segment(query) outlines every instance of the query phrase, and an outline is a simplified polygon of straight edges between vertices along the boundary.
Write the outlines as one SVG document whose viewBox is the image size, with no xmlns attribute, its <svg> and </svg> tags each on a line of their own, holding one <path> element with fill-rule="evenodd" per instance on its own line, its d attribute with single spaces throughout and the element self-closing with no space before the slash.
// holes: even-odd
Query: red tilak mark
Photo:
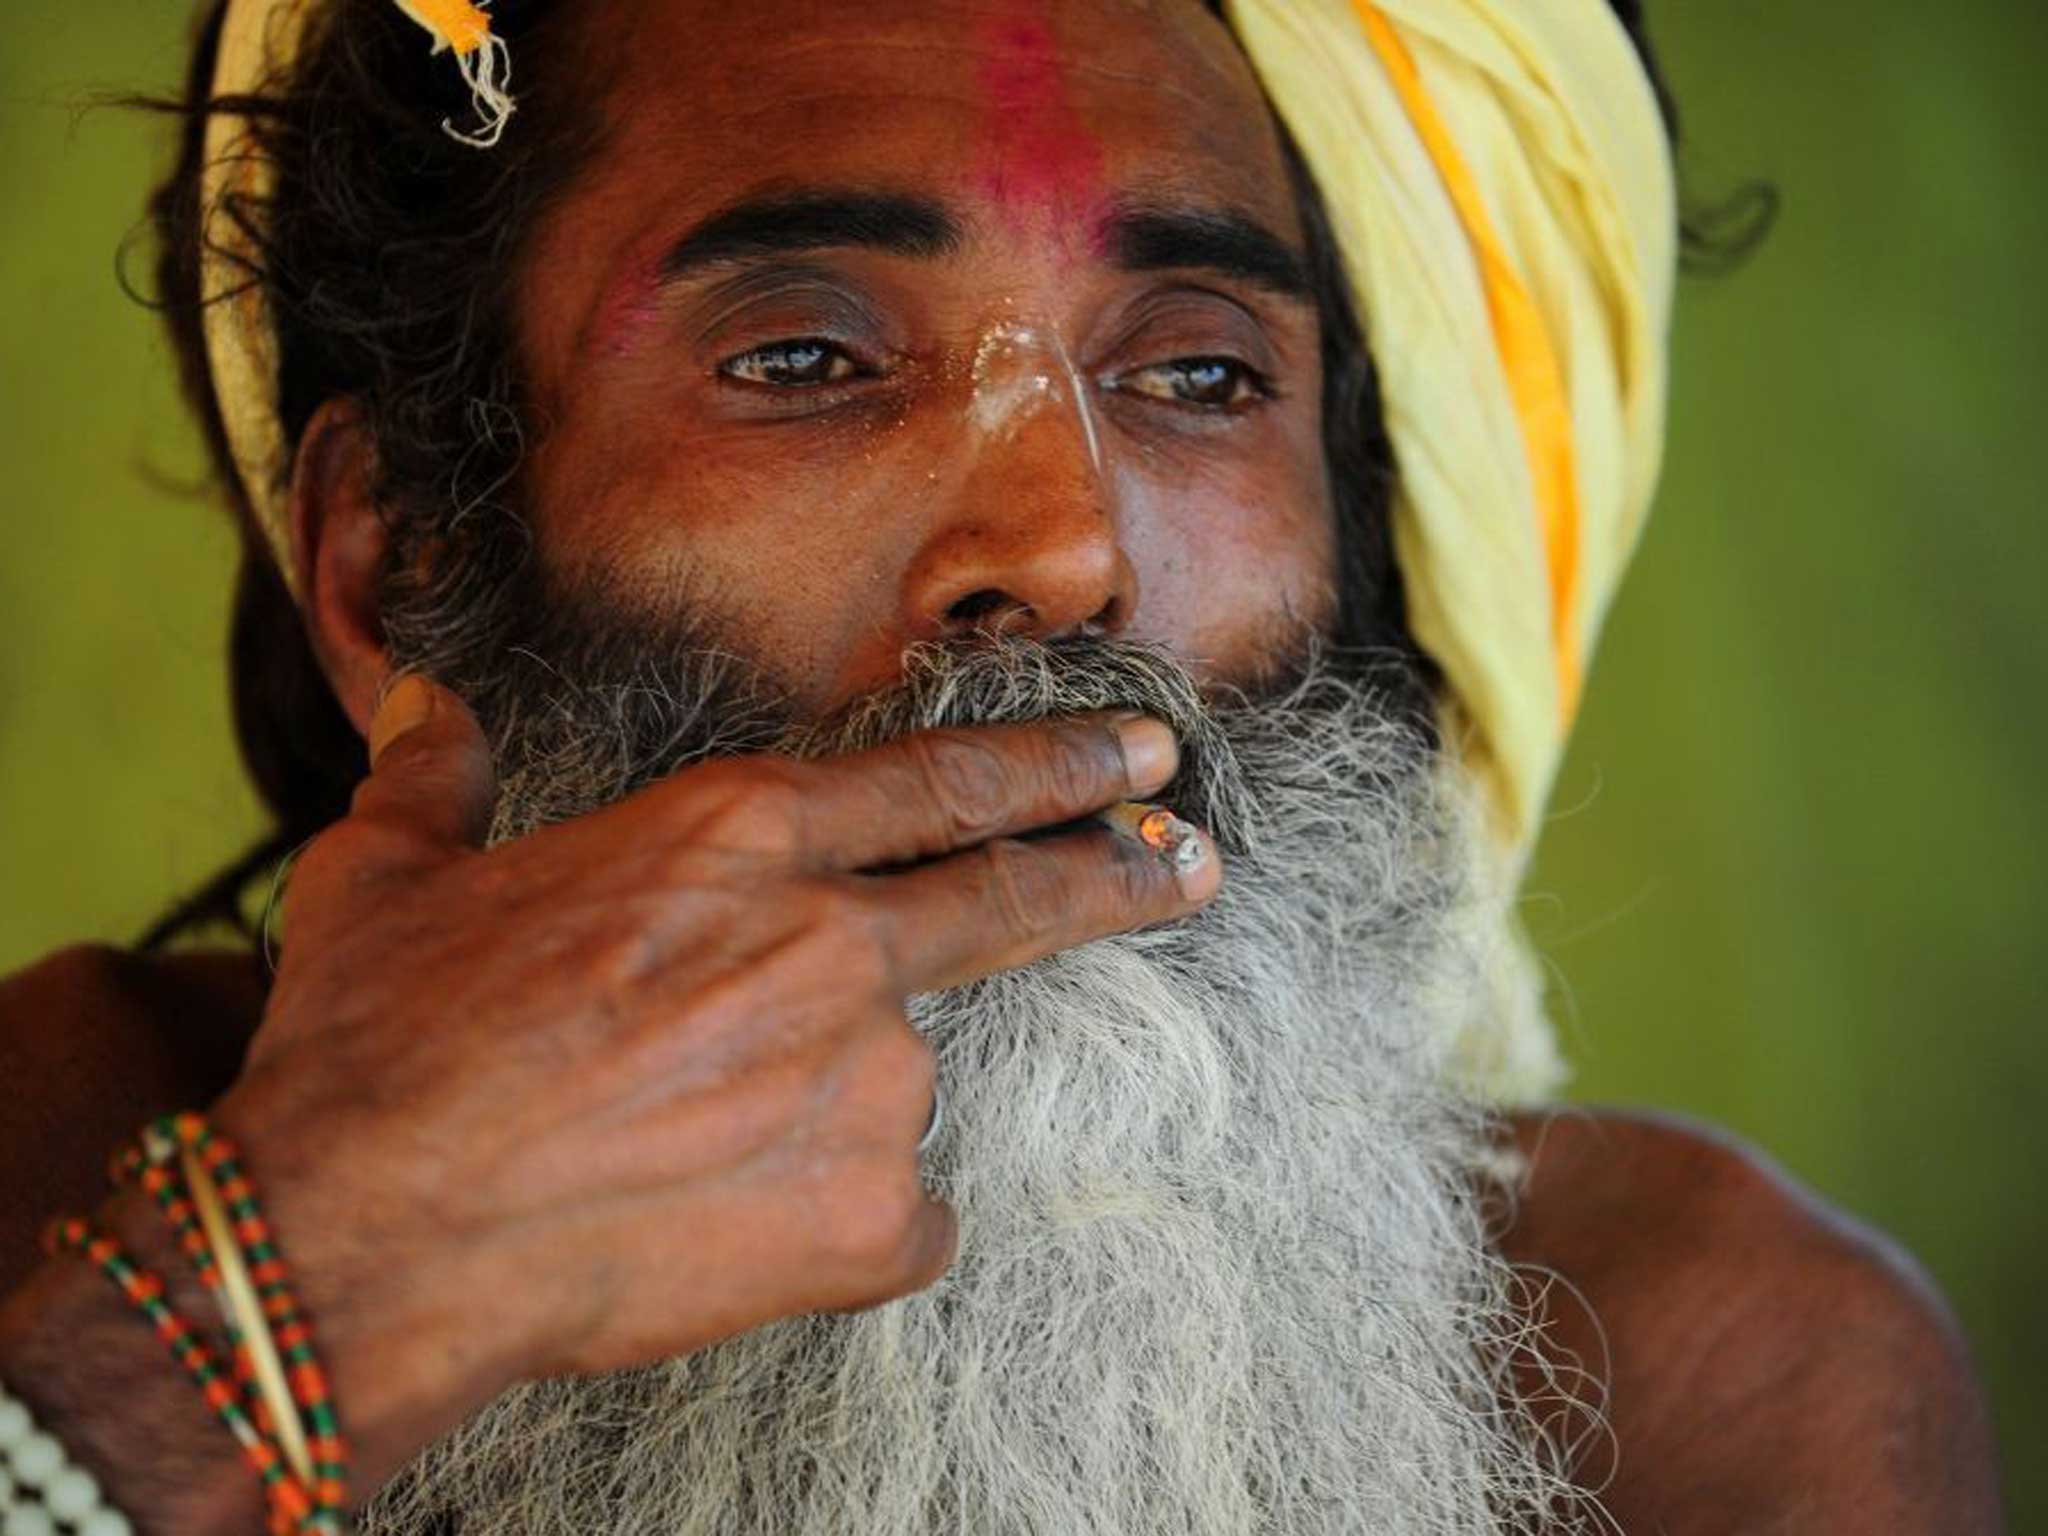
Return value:
<svg viewBox="0 0 2048 1536">
<path fill-rule="evenodd" d="M 1024 0 L 1017 10 L 1030 13 L 992 21 L 982 29 L 980 83 L 987 101 L 989 151 L 982 187 L 1015 231 L 1037 227 L 1092 228 L 1097 215 L 1102 177 L 1102 150 L 1096 137 L 1085 127 L 1069 101 L 1055 39 L 1044 18 L 1045 0 Z"/>
<path fill-rule="evenodd" d="M 655 328 L 662 315 L 657 256 L 637 256 L 623 266 L 586 327 L 583 350 L 610 358 L 622 358 L 637 350 L 645 336 Z"/>
</svg>

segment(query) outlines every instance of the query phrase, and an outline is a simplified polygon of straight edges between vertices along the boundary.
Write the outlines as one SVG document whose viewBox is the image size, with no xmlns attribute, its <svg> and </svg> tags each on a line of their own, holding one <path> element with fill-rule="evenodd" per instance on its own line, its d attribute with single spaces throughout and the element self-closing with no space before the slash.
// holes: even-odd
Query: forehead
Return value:
<svg viewBox="0 0 2048 1536">
<path fill-rule="evenodd" d="M 1098 142 L 1108 171 L 1229 173 L 1249 195 L 1273 168 L 1271 136 L 1257 85 L 1224 25 L 1195 0 L 749 0 L 623 0 L 605 13 L 598 51 L 612 66 L 605 100 L 620 154 L 651 151 L 682 156 L 708 177 L 743 179 L 785 159 L 822 170 L 887 166 L 942 178 L 1015 129 L 1061 125 Z M 978 131 L 954 138 L 970 121 Z"/>
<path fill-rule="evenodd" d="M 1168 198 L 1232 208 L 1293 239 L 1299 235 L 1277 136 L 1254 76 L 1226 26 L 1197 0 L 614 0 L 595 9 L 589 49 L 605 133 L 577 183 L 541 227 L 531 256 L 567 290 L 604 284 L 612 270 L 640 261 L 678 230 L 738 200 L 782 189 L 834 186 L 913 192 L 946 200 L 976 243 L 1075 243 L 1095 213 L 1120 198 Z M 573 331 L 573 321 L 557 313 L 538 328 Z M 545 334 L 531 336 L 540 352 L 552 351 Z"/>
</svg>

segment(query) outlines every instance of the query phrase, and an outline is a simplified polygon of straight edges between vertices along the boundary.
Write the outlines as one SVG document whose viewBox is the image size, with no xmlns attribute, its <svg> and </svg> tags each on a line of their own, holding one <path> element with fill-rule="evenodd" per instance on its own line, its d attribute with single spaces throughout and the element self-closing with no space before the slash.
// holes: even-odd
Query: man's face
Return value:
<svg viewBox="0 0 2048 1536">
<path fill-rule="evenodd" d="M 1321 452 L 1318 317 L 1301 281 L 1301 236 L 1277 136 L 1255 81 L 1226 29 L 1192 0 L 750 0 L 746 6 L 614 0 L 595 19 L 605 140 L 530 247 L 520 298 L 521 337 L 542 431 L 529 464 L 529 498 L 551 587 L 654 618 L 692 611 L 771 674 L 801 711 L 823 712 L 895 679 L 904 646 L 992 627 L 1039 636 L 1095 631 L 1166 644 L 1204 677 L 1257 681 L 1301 625 L 1323 628 L 1333 609 L 1331 504 Z"/>
<path fill-rule="evenodd" d="M 1176 1533 L 1489 1530 L 1564 1496 L 1498 1395 L 1509 1292 L 1472 1197 L 1482 1126 L 1446 1084 L 1448 1046 L 1478 995 L 1463 913 L 1466 825 L 1440 790 L 1414 676 L 1302 642 L 1332 618 L 1333 522 L 1321 444 L 1320 320 L 1304 289 L 1291 182 L 1262 100 L 1228 33 L 1193 0 L 751 0 L 746 6 L 619 0 L 598 15 L 620 61 L 600 93 L 611 133 L 529 251 L 520 322 L 541 427 L 524 489 L 546 581 L 420 605 L 401 661 L 459 681 L 488 726 L 500 769 L 498 838 L 584 813 L 709 756 L 765 748 L 836 753 L 925 727 L 1134 708 L 1172 724 L 1185 750 L 1173 802 L 1216 836 L 1228 873 L 1217 899 L 1186 921 L 1104 939 L 906 1006 L 934 1052 L 947 1110 L 922 1172 L 960 1217 L 959 1255 L 939 1284 L 885 1309 L 779 1322 L 654 1369 L 516 1389 L 414 1465 L 363 1519 L 369 1533 L 558 1529 L 923 1533 L 939 1529 Z"/>
</svg>

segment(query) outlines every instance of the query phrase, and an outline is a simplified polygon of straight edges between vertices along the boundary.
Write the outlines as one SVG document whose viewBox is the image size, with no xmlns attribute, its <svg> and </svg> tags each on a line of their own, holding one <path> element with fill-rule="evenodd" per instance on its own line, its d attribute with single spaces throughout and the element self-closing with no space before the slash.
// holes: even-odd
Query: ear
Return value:
<svg viewBox="0 0 2048 1536">
<path fill-rule="evenodd" d="M 331 687 L 353 726 L 365 736 L 391 669 L 381 624 L 380 585 L 388 534 L 375 503 L 376 451 L 358 403 L 339 397 L 321 404 L 303 433 L 294 464 L 289 504 L 291 558 L 311 643 Z"/>
</svg>

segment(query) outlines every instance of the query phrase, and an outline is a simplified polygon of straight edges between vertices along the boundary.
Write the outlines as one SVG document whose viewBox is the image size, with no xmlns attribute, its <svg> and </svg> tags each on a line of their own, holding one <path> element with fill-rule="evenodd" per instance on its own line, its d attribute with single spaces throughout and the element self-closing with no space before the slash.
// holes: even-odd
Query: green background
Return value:
<svg viewBox="0 0 2048 1536">
<path fill-rule="evenodd" d="M 2031 630 L 2048 564 L 2042 375 L 2048 344 L 2037 254 L 2048 241 L 2048 13 L 2031 0 L 1865 0 L 1859 4 L 1653 0 L 1653 21 L 1687 120 L 1689 172 L 1704 191 L 1760 174 L 1780 185 L 1785 216 L 1761 254 L 1735 278 L 1687 283 L 1680 297 L 1669 474 L 1636 571 L 1614 610 L 1526 911 L 1551 959 L 1579 1097 L 1680 1108 L 1754 1139 L 1829 1197 L 1901 1238 L 1954 1298 L 1995 1395 L 2017 1530 L 2048 1525 L 2048 1467 L 2033 1453 L 2048 1431 L 2048 1329 L 2033 1306 L 2047 1245 L 2041 908 L 2048 650 Z M 0 588 L 0 971 L 71 940 L 127 938 L 257 826 L 228 741 L 221 639 L 232 547 L 224 519 L 193 493 L 200 463 L 152 317 L 120 295 L 114 263 L 166 148 L 161 126 L 118 111 L 80 112 L 95 90 L 170 87 L 181 73 L 185 7 L 162 0 L 9 0 L 0 72 L 0 449 L 7 505 Z"/>
</svg>

